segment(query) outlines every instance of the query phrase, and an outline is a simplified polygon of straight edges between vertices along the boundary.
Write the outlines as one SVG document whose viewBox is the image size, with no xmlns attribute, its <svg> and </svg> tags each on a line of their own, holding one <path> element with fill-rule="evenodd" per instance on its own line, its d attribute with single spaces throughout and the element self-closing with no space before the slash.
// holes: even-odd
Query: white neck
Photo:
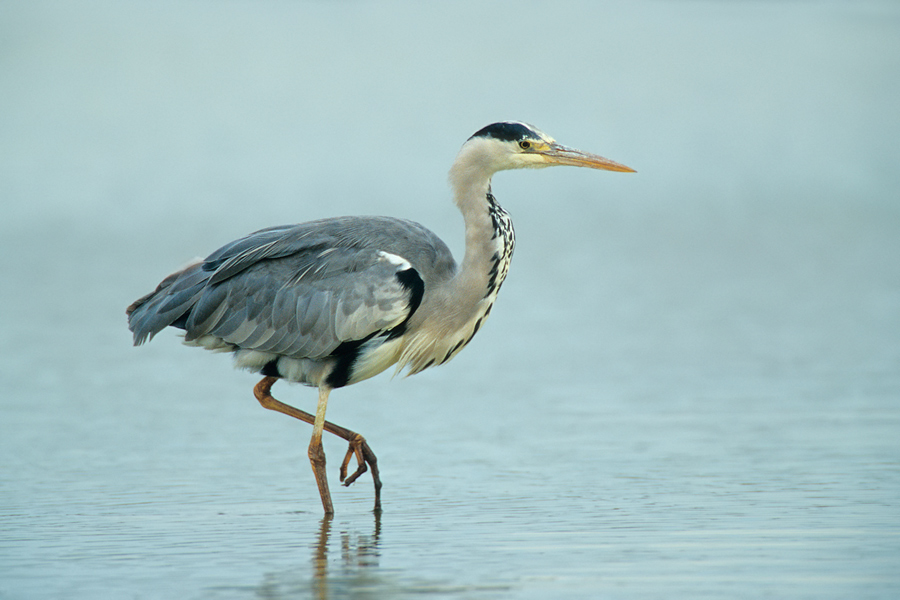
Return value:
<svg viewBox="0 0 900 600">
<path fill-rule="evenodd" d="M 449 176 L 454 195 L 454 201 L 462 214 L 465 225 L 465 254 L 459 270 L 454 280 L 454 291 L 458 299 L 463 298 L 473 312 L 477 312 L 477 305 L 488 295 L 492 269 L 496 269 L 497 255 L 511 254 L 512 249 L 505 249 L 504 245 L 514 241 L 504 239 L 497 231 L 497 218 L 509 219 L 504 210 L 489 199 L 491 180 L 494 170 L 484 167 L 493 162 L 483 155 L 489 153 L 492 147 L 478 144 L 466 144 L 451 169 Z"/>
<path fill-rule="evenodd" d="M 489 154 L 497 149 L 491 145 L 476 142 L 465 145 L 451 168 L 449 176 L 456 204 L 462 214 L 465 225 L 465 255 L 457 273 L 428 300 L 434 309 L 418 325 L 417 334 L 410 341 L 399 362 L 400 366 L 408 365 L 410 375 L 430 366 L 446 362 L 462 349 L 482 325 L 491 308 L 507 272 L 514 245 L 514 235 L 508 214 L 490 196 L 491 177 L 497 169 L 497 161 Z"/>
</svg>

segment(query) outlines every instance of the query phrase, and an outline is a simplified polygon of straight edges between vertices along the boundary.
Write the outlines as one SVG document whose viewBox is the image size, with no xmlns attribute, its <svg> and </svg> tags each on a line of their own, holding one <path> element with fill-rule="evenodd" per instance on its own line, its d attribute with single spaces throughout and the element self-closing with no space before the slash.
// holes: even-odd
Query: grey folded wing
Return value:
<svg viewBox="0 0 900 600">
<path fill-rule="evenodd" d="M 298 358 L 321 358 L 329 355 L 344 342 L 362 340 L 402 326 L 418 306 L 423 290 L 422 280 L 406 259 L 359 240 L 335 235 L 339 227 L 322 227 L 321 223 L 267 229 L 233 242 L 214 253 L 206 259 L 166 278 L 157 289 L 129 307 L 129 327 L 134 333 L 135 344 L 141 344 L 168 325 L 184 328 L 186 342 L 212 335 L 231 346 Z"/>
</svg>

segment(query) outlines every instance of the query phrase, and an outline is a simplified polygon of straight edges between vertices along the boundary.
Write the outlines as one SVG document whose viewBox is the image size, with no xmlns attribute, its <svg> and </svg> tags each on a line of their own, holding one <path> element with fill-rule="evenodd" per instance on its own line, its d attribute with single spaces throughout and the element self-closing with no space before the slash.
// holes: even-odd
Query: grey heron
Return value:
<svg viewBox="0 0 900 600">
<path fill-rule="evenodd" d="M 491 192 L 492 175 L 501 170 L 564 165 L 633 173 L 632 169 L 605 158 L 565 147 L 536 128 L 521 122 L 498 122 L 482 128 L 466 141 L 450 169 L 449 180 L 465 226 L 465 255 L 458 265 L 444 242 L 421 224 L 398 218 L 348 216 L 264 229 L 225 245 L 206 258 L 166 277 L 156 289 L 127 307 L 128 325 L 138 346 L 168 326 L 184 330 L 184 343 L 212 350 L 233 352 L 235 365 L 263 375 L 253 393 L 262 406 L 314 425 L 308 453 L 326 515 L 334 512 L 326 476 L 322 434 L 326 430 L 350 443 L 340 469 L 340 480 L 348 486 L 370 468 L 375 486 L 375 511 L 380 511 L 381 484 L 375 455 L 362 435 L 324 420 L 330 391 L 368 379 L 392 366 L 411 375 L 449 361 L 468 344 L 487 319 L 509 267 L 515 241 L 512 221 Z M 318 404 L 314 415 L 280 402 L 271 396 L 271 387 L 279 378 L 318 387 Z M 357 470 L 348 477 L 346 472 L 353 457 L 357 460 Z"/>
</svg>

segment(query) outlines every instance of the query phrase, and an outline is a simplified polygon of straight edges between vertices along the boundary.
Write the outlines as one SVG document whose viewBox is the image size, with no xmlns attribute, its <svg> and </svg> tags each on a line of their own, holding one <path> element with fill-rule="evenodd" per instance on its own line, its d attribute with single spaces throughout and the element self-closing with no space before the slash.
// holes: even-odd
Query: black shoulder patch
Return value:
<svg viewBox="0 0 900 600">
<path fill-rule="evenodd" d="M 531 128 L 521 123 L 511 122 L 499 122 L 486 126 L 471 136 L 469 139 L 480 137 L 488 137 L 504 141 L 517 141 L 538 136 Z"/>
<path fill-rule="evenodd" d="M 408 303 L 409 313 L 404 321 L 392 329 L 389 333 L 387 340 L 395 339 L 405 333 L 407 324 L 410 319 L 418 308 L 424 295 L 425 286 L 424 282 L 418 272 L 413 267 L 405 270 L 397 272 L 396 276 L 402 286 L 410 291 L 410 298 Z"/>
<path fill-rule="evenodd" d="M 418 272 L 414 268 L 410 268 L 396 273 L 396 277 L 404 287 L 410 291 L 410 298 L 409 302 L 410 316 L 418 309 L 424 294 L 424 282 Z"/>
</svg>

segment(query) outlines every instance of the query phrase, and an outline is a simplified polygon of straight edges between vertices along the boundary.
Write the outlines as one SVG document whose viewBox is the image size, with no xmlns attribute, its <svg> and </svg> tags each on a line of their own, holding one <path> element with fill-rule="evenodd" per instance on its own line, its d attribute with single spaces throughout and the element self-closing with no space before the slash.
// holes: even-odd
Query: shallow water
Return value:
<svg viewBox="0 0 900 600">
<path fill-rule="evenodd" d="M 527 3 L 368 4 L 199 2 L 190 4 L 36 3 L 0 7 L 0 198 L 0 384 L 0 598 L 425 598 L 895 598 L 900 592 L 900 179 L 898 175 L 900 12 L 892 3 L 570 3 L 561 8 Z M 336 517 L 324 520 L 306 455 L 309 427 L 261 409 L 250 394 L 256 377 L 230 369 L 228 358 L 181 346 L 173 332 L 133 350 L 124 320 L 124 307 L 185 261 L 262 226 L 339 214 L 391 214 L 421 220 L 460 251 L 461 229 L 443 181 L 454 152 L 471 132 L 501 117 L 530 120 L 564 142 L 636 167 L 636 175 L 557 170 L 497 175 L 493 191 L 515 219 L 519 247 L 491 320 L 453 363 L 408 379 L 385 376 L 333 393 L 328 418 L 367 435 L 382 469 L 384 514 L 373 515 L 370 478 L 341 489 L 335 475 L 344 446 L 326 439 Z M 304 387 L 277 384 L 275 397 L 311 410 L 316 394 Z"/>
</svg>

